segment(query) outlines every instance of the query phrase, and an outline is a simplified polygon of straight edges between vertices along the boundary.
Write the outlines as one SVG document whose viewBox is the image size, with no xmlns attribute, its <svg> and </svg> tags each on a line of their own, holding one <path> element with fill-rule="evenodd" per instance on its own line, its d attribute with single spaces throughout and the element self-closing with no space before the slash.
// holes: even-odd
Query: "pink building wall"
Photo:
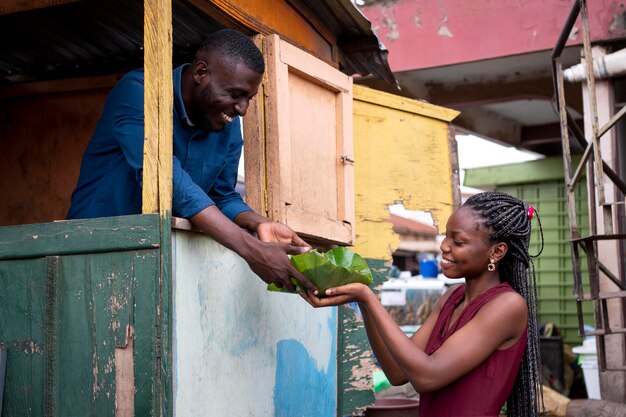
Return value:
<svg viewBox="0 0 626 417">
<path fill-rule="evenodd" d="M 408 0 L 392 1 L 386 0 L 370 6 L 362 7 L 361 11 L 369 18 L 378 36 L 389 50 L 389 63 L 394 72 L 433 67 L 552 49 L 570 12 L 574 0 Z M 606 40 L 626 37 L 626 0 L 593 0 L 588 2 L 592 40 Z M 570 37 L 570 44 L 582 44 L 582 31 L 578 22 Z"/>
</svg>

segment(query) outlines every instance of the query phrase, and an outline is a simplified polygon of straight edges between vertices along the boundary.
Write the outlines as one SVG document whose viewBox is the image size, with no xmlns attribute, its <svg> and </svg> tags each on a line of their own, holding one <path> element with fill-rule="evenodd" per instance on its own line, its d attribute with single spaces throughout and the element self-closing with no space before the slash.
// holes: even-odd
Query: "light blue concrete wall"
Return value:
<svg viewBox="0 0 626 417">
<path fill-rule="evenodd" d="M 173 233 L 173 339 L 174 416 L 219 416 L 336 417 L 337 399 L 337 357 L 337 308 L 313 309 L 297 295 L 268 292 L 265 283 L 250 271 L 246 263 L 235 254 L 204 235 L 175 229 Z"/>
</svg>

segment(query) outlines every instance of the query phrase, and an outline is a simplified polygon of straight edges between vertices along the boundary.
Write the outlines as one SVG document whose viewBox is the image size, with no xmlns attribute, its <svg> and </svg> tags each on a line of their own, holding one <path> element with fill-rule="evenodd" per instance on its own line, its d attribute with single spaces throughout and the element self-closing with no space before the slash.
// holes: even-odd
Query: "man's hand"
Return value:
<svg viewBox="0 0 626 417">
<path fill-rule="evenodd" d="M 292 245 L 307 248 L 300 253 L 305 253 L 311 250 L 311 246 L 298 236 L 292 229 L 281 223 L 269 221 L 269 222 L 260 223 L 257 227 L 256 231 L 259 239 L 264 242 L 272 242 L 289 243 Z"/>
<path fill-rule="evenodd" d="M 257 240 L 252 245 L 248 245 L 249 249 L 242 255 L 254 273 L 258 275 L 264 282 L 274 284 L 280 288 L 285 288 L 290 291 L 295 291 L 296 287 L 291 279 L 294 278 L 311 294 L 317 294 L 318 290 L 312 283 L 293 266 L 286 254 L 295 255 L 309 251 L 311 247 L 295 246 L 288 243 L 264 242 Z"/>
<path fill-rule="evenodd" d="M 290 278 L 295 278 L 309 293 L 314 294 L 318 292 L 317 288 L 291 264 L 287 254 L 298 254 L 307 252 L 312 248 L 285 225 L 273 222 L 251 211 L 244 212 L 237 216 L 234 223 L 221 213 L 217 207 L 209 206 L 194 216 L 190 218 L 191 222 L 217 241 L 238 254 L 247 262 L 253 272 L 259 276 L 265 283 L 272 283 L 293 292 L 296 288 Z M 261 233 L 270 241 L 265 242 L 244 231 L 242 228 Z M 261 224 L 268 225 L 260 228 Z"/>
</svg>

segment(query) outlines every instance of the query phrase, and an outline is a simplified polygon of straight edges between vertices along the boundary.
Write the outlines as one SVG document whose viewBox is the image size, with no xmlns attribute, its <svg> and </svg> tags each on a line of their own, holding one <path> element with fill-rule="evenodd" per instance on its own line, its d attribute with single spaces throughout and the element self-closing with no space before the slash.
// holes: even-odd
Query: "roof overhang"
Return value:
<svg viewBox="0 0 626 417">
<path fill-rule="evenodd" d="M 36 7 L 22 7 L 16 10 L 0 3 L 0 85 L 21 82 L 69 78 L 125 72 L 143 65 L 143 0 L 78 1 L 66 0 L 41 0 L 32 2 Z M 299 4 L 309 9 L 314 18 L 325 26 L 326 30 L 336 37 L 338 46 L 338 58 L 340 69 L 348 75 L 374 76 L 395 86 L 397 82 L 387 62 L 387 51 L 373 31 L 370 21 L 348 0 L 299 0 Z M 172 0 L 173 30 L 173 59 L 175 64 L 189 60 L 197 47 L 204 39 L 206 33 L 223 27 L 218 21 L 186 0 Z"/>
</svg>

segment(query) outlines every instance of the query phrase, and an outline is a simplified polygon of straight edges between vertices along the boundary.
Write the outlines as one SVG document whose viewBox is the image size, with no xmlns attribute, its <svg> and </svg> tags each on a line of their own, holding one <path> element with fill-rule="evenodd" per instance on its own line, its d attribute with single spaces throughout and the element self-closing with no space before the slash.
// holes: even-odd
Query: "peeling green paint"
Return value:
<svg viewBox="0 0 626 417">
<path fill-rule="evenodd" d="M 374 361 L 363 323 L 353 307 L 349 306 L 339 306 L 338 311 L 338 379 L 338 417 L 349 416 L 360 416 L 364 413 L 366 406 L 374 403 L 373 377 Z M 374 278 L 371 286 L 377 291 L 388 275 L 390 267 L 384 264 L 388 261 L 373 259 L 366 259 Z"/>
</svg>

